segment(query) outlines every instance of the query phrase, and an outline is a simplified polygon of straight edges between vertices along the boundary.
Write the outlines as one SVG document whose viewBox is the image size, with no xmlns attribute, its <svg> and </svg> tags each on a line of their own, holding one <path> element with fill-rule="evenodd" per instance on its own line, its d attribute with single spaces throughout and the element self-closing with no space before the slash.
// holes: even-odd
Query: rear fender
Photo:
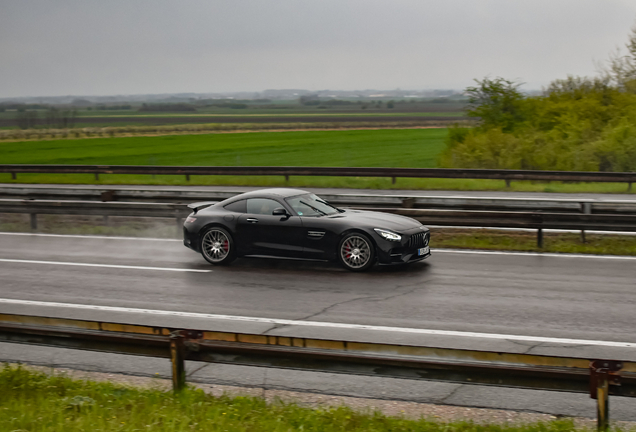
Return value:
<svg viewBox="0 0 636 432">
<path fill-rule="evenodd" d="M 228 232 L 232 237 L 237 252 L 237 256 L 242 256 L 241 251 L 241 246 L 236 243 L 236 239 L 234 234 L 232 230 L 227 226 L 219 222 L 211 222 L 204 225 L 198 232 L 198 237 L 200 242 L 204 233 L 209 229 L 213 227 L 218 227 L 222 228 Z"/>
</svg>

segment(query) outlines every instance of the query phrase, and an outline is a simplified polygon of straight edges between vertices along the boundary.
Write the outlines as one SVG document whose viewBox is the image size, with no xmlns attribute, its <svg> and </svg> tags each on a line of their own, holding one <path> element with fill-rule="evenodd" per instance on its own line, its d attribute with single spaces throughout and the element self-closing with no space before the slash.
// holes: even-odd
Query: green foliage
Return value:
<svg viewBox="0 0 636 432">
<path fill-rule="evenodd" d="M 592 151 L 599 162 L 599 170 L 604 171 L 610 171 L 625 172 L 636 171 L 636 115 L 631 115 L 619 119 L 615 126 L 605 129 L 600 139 L 591 144 Z"/>
<path fill-rule="evenodd" d="M 619 88 L 629 93 L 636 94 L 636 26 L 633 26 L 630 36 L 626 45 L 627 51 L 627 55 L 621 55 L 621 52 L 618 50 L 610 57 L 609 66 L 605 71 L 605 76 L 609 79 Z"/>
<path fill-rule="evenodd" d="M 484 129 L 501 128 L 503 132 L 511 132 L 519 122 L 525 121 L 523 101 L 524 97 L 518 89 L 520 84 L 500 78 L 489 79 L 487 77 L 482 80 L 475 80 L 478 85 L 473 87 L 469 87 L 464 91 L 468 94 L 469 100 L 468 116 L 481 118 L 481 127 Z"/>
<path fill-rule="evenodd" d="M 480 93 L 482 97 L 471 96 L 470 116 L 482 116 L 480 126 L 471 130 L 451 128 L 446 148 L 440 159 L 440 164 L 447 167 L 584 171 L 631 171 L 636 169 L 636 149 L 635 145 L 636 96 L 611 85 L 607 78 L 592 78 L 569 77 L 552 82 L 542 96 L 522 97 L 510 81 L 499 79 L 481 81 Z"/>
</svg>

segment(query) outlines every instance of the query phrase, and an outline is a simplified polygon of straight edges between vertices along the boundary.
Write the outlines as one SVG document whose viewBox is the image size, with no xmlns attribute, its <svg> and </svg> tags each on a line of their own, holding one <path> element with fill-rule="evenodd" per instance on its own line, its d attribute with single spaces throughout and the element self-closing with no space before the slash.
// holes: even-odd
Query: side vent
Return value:
<svg viewBox="0 0 636 432">
<path fill-rule="evenodd" d="M 308 231 L 308 237 L 312 238 L 313 239 L 321 239 L 325 234 L 325 232 L 321 231 Z"/>
</svg>

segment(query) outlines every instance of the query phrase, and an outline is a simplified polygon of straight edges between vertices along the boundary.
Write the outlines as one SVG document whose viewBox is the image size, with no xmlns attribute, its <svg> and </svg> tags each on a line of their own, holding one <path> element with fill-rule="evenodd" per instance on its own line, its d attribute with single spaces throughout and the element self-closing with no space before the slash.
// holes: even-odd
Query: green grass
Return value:
<svg viewBox="0 0 636 432">
<path fill-rule="evenodd" d="M 297 166 L 346 166 L 435 167 L 438 153 L 443 149 L 446 129 L 414 129 L 408 130 L 374 130 L 242 133 L 166 136 L 118 137 L 114 138 L 70 139 L 0 143 L 3 164 L 111 164 L 124 165 L 213 165 L 224 166 L 243 165 L 247 166 L 268 165 Z"/>
<path fill-rule="evenodd" d="M 561 432 L 578 430 L 571 420 L 556 420 L 551 422 L 520 425 L 481 425 L 470 422 L 443 423 L 424 419 L 417 420 L 386 416 L 377 412 L 360 413 L 346 407 L 318 408 L 314 409 L 284 402 L 270 403 L 256 397 L 214 397 L 199 389 L 189 388 L 177 395 L 157 390 L 120 386 L 109 383 L 75 380 L 59 375 L 49 375 L 24 368 L 5 365 L 0 374 L 0 432 L 35 431 L 41 432 L 108 431 L 243 431 L 248 432 L 308 431 L 325 432 L 348 431 L 382 432 L 395 431 L 461 432 Z"/>
<path fill-rule="evenodd" d="M 535 232 L 502 231 L 498 230 L 474 229 L 433 229 L 431 235 L 431 248 L 449 248 L 535 252 L 616 255 L 636 256 L 636 236 L 630 236 L 614 234 L 586 234 L 584 243 L 579 233 L 564 233 L 544 232 L 544 248 L 537 248 L 537 236 Z"/>
</svg>

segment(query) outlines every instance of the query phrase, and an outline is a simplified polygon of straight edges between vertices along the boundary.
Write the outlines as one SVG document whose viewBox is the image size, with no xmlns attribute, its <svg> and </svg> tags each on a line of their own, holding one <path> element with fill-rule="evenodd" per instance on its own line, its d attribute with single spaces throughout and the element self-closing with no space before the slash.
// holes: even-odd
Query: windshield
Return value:
<svg viewBox="0 0 636 432">
<path fill-rule="evenodd" d="M 308 194 L 287 198 L 286 199 L 287 202 L 299 216 L 314 217 L 324 216 L 339 213 L 337 208 L 332 206 L 314 194 Z"/>
</svg>

